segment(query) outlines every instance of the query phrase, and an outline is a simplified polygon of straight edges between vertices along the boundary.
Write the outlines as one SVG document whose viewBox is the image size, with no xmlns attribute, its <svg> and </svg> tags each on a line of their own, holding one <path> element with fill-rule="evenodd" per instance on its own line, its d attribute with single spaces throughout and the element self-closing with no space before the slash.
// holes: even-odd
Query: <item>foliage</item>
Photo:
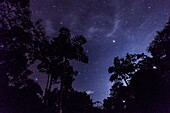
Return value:
<svg viewBox="0 0 170 113">
<path fill-rule="evenodd" d="M 36 83 L 28 78 L 28 77 L 32 72 L 28 68 L 30 64 L 30 62 L 33 62 L 34 48 L 36 48 L 36 42 L 43 38 L 44 34 L 43 30 L 37 29 L 41 25 L 38 23 L 33 23 L 30 18 L 29 1 L 30 0 L 28 0 L 24 2 L 11 0 L 11 1 L 4 0 L 0 2 L 0 53 L 1 51 L 0 58 L 0 69 L 1 73 L 0 78 L 1 76 L 0 85 L 0 108 L 1 112 L 9 112 L 13 111 L 15 113 L 22 112 L 27 109 L 29 113 L 32 112 L 38 112 L 38 110 L 40 110 L 39 104 L 41 107 L 42 101 L 41 99 L 42 93 L 40 86 Z M 37 107 L 33 104 L 32 105 L 30 100 L 34 101 L 35 104 L 38 104 Z M 28 106 L 33 107 L 32 111 L 31 112 L 29 108 L 28 110 Z"/>
<path fill-rule="evenodd" d="M 155 66 L 162 74 L 163 72 L 164 77 L 165 75 L 167 79 L 170 80 L 170 77 L 168 76 L 170 71 L 170 20 L 169 20 L 163 30 L 159 32 L 160 31 L 158 31 L 156 36 L 152 42 L 150 44 L 148 48 L 148 51 L 151 52 L 152 55 L 154 60 Z"/>
<path fill-rule="evenodd" d="M 110 78 L 110 81 L 114 83 L 110 91 L 110 97 L 104 100 L 104 108 L 111 111 L 120 112 L 139 112 L 143 113 L 150 112 L 157 112 L 161 113 L 164 112 L 168 112 L 168 105 L 169 99 L 168 95 L 170 94 L 169 83 L 170 66 L 170 59 L 169 54 L 170 50 L 170 20 L 161 32 L 157 32 L 157 34 L 154 39 L 150 44 L 148 48 L 148 50 L 151 54 L 152 56 L 150 57 L 143 54 L 127 54 L 125 58 L 123 58 L 115 57 L 114 62 L 114 66 L 109 67 L 108 71 L 110 72 L 108 73 L 113 73 Z"/>
<path fill-rule="evenodd" d="M 92 110 L 93 105 L 92 100 L 91 100 L 89 95 L 86 95 L 88 94 L 84 92 L 80 92 L 73 90 L 71 91 L 62 91 L 62 112 L 65 113 L 84 113 L 91 112 Z M 59 90 L 55 88 L 53 91 L 49 92 L 50 93 L 46 96 L 50 96 L 48 98 L 49 105 L 46 107 L 50 108 L 45 111 L 49 113 L 59 112 L 60 110 L 59 104 L 60 105 L 61 90 Z"/>
<path fill-rule="evenodd" d="M 73 60 L 74 59 L 81 62 L 86 63 L 88 62 L 88 58 L 84 52 L 82 45 L 86 43 L 86 39 L 82 36 L 71 37 L 70 32 L 67 28 L 61 28 L 59 36 L 54 38 L 50 41 L 48 40 L 43 27 L 41 25 L 41 20 L 35 21 L 37 22 L 32 22 L 31 17 L 31 11 L 29 10 L 30 0 L 23 1 L 15 0 L 4 0 L 0 2 L 0 53 L 0 69 L 1 73 L 0 90 L 0 112 L 11 112 L 15 113 L 22 112 L 29 113 L 34 112 L 38 113 L 47 112 L 54 112 L 60 109 L 60 104 L 62 104 L 63 110 L 68 113 L 68 109 L 71 112 L 80 112 L 89 110 L 91 106 L 91 101 L 89 96 L 85 93 L 77 92 L 73 90 L 72 85 L 74 78 L 77 73 L 70 64 L 69 60 Z M 47 85 L 45 96 L 42 99 L 43 93 L 39 84 L 27 78 L 33 73 L 27 68 L 37 60 L 41 60 L 37 67 L 40 72 L 44 72 L 49 75 Z M 56 83 L 60 83 L 60 90 L 55 89 L 51 92 L 51 86 Z M 78 109 L 74 109 L 69 105 L 72 104 L 74 108 L 79 105 Z M 77 98 L 77 103 L 73 104 L 73 103 Z M 80 99 L 82 104 L 80 106 Z"/>
<path fill-rule="evenodd" d="M 50 41 L 48 41 L 43 45 L 44 49 L 40 49 L 43 51 L 37 56 L 39 56 L 38 59 L 42 62 L 36 67 L 41 71 L 39 72 L 44 72 L 49 75 L 48 76 L 46 88 L 45 99 L 45 103 L 48 104 L 49 94 L 50 94 L 52 85 L 57 84 L 61 85 L 60 86 L 60 96 L 58 101 L 60 102 L 58 107 L 61 107 L 58 109 L 61 109 L 63 98 L 64 98 L 63 93 L 66 92 L 71 91 L 73 90 L 72 85 L 73 80 L 74 82 L 74 78 L 77 74 L 77 70 L 76 72 L 71 65 L 69 60 L 73 60 L 73 59 L 86 63 L 88 62 L 88 58 L 84 52 L 82 45 L 86 43 L 86 39 L 82 36 L 79 36 L 71 37 L 70 32 L 67 28 L 61 28 L 60 31 L 59 36 L 54 38 Z"/>
</svg>

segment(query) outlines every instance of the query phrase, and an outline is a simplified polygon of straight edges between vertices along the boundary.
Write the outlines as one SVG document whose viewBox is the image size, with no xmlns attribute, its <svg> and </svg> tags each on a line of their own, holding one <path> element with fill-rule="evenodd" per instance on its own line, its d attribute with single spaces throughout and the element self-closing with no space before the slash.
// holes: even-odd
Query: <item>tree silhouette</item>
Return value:
<svg viewBox="0 0 170 113">
<path fill-rule="evenodd" d="M 109 67 L 109 73 L 113 73 L 110 78 L 110 81 L 114 83 L 110 91 L 110 97 L 104 100 L 104 108 L 110 111 L 123 112 L 134 112 L 134 113 L 138 112 L 145 113 L 156 112 L 160 113 L 165 112 L 169 112 L 169 99 L 168 95 L 170 94 L 169 83 L 169 79 L 170 67 L 169 63 L 170 59 L 169 55 L 170 49 L 169 51 L 170 45 L 170 20 L 161 32 L 157 32 L 157 36 L 154 39 L 150 44 L 147 51 L 151 52 L 151 57 L 147 56 L 143 54 L 127 54 L 125 58 L 121 58 L 117 57 L 114 60 L 114 66 Z"/>
<path fill-rule="evenodd" d="M 159 113 L 165 112 L 169 112 L 165 110 L 167 109 L 167 107 L 168 103 L 167 105 L 166 99 L 168 99 L 166 93 L 168 93 L 167 90 L 165 80 L 160 76 L 160 72 L 157 70 L 153 69 L 151 70 L 141 70 L 137 72 L 131 80 L 131 88 L 132 86 L 134 93 L 135 91 L 135 99 L 129 104 L 131 104 L 129 108 L 130 109 L 134 112 L 139 112 L 139 111 L 143 113 L 150 112 L 155 112 L 155 111 Z"/>
<path fill-rule="evenodd" d="M 61 111 L 68 113 L 68 111 L 73 113 L 78 112 L 88 112 L 91 107 L 92 103 L 89 96 L 85 93 L 75 91 L 72 87 L 72 83 L 77 73 L 70 64 L 70 60 L 74 59 L 81 62 L 86 63 L 88 62 L 88 58 L 84 52 L 82 45 L 86 43 L 86 39 L 82 36 L 71 37 L 70 32 L 67 28 L 61 28 L 59 36 L 52 39 L 51 41 L 47 39 L 44 29 L 41 25 L 41 20 L 36 21 L 35 23 L 31 21 L 31 11 L 29 10 L 30 0 L 23 1 L 17 0 L 2 0 L 0 3 L 0 38 L 0 52 L 3 54 L 0 54 L 0 69 L 1 73 L 0 88 L 0 112 L 4 113 L 8 112 L 19 113 L 39 113 L 56 112 Z M 46 91 L 44 98 L 42 99 L 43 93 L 39 84 L 28 78 L 33 72 L 27 68 L 31 65 L 37 60 L 41 60 L 37 67 L 40 72 L 44 72 L 48 74 L 48 77 Z M 60 90 L 56 89 L 51 91 L 52 84 L 60 84 Z M 43 99 L 45 104 L 48 103 L 48 107 L 42 103 Z M 77 100 L 77 103 L 73 104 L 73 100 Z M 73 106 L 69 107 L 71 103 Z"/>
<path fill-rule="evenodd" d="M 143 68 L 149 68 L 148 66 L 146 67 L 143 62 L 145 62 L 149 63 L 149 57 L 148 57 L 142 53 L 143 54 L 131 54 L 127 53 L 126 57 L 124 58 L 115 57 L 114 60 L 114 66 L 109 67 L 108 71 L 110 72 L 108 73 L 113 73 L 110 78 L 110 81 L 114 83 L 111 89 L 110 90 L 110 98 L 104 100 L 104 107 L 107 109 L 111 109 L 117 112 L 123 112 L 123 111 L 128 105 L 129 101 L 133 100 L 135 95 L 133 89 L 131 88 L 130 81 L 136 72 Z M 107 105 L 107 103 L 109 104 L 111 105 Z"/>
<path fill-rule="evenodd" d="M 70 64 L 69 60 L 73 60 L 73 59 L 86 63 L 88 62 L 88 58 L 84 52 L 82 45 L 86 43 L 86 39 L 82 36 L 79 36 L 71 37 L 70 32 L 67 28 L 61 28 L 60 31 L 60 33 L 58 37 L 53 38 L 51 42 L 47 42 L 45 48 L 48 47 L 48 49 L 44 49 L 43 52 L 40 53 L 39 58 L 41 61 L 42 62 L 38 65 L 38 69 L 42 72 L 44 72 L 48 74 L 47 84 L 46 87 L 46 92 L 45 96 L 46 96 L 45 102 L 48 101 L 48 94 L 51 90 L 52 85 L 59 83 L 60 85 L 60 100 L 60 110 L 61 110 L 63 94 L 61 94 L 65 91 L 72 90 L 72 83 L 74 80 L 74 78 L 77 73 L 77 71 L 74 71 L 72 66 Z"/>
<path fill-rule="evenodd" d="M 5 109 L 6 110 L 2 112 L 4 113 L 9 112 L 16 113 L 20 113 L 18 112 L 25 113 L 42 113 L 42 108 L 43 106 L 41 96 L 42 98 L 43 91 L 42 91 L 40 86 L 38 85 L 39 84 L 30 79 L 29 79 L 27 80 L 26 81 L 24 85 L 21 89 L 19 89 L 14 86 L 8 88 L 8 93 L 10 93 L 10 95 L 5 95 L 3 98 L 4 101 L 3 104 L 6 104 Z"/>
<path fill-rule="evenodd" d="M 40 104 L 41 102 L 40 96 L 42 96 L 42 92 L 40 90 L 40 86 L 32 81 L 28 79 L 28 77 L 32 72 L 28 68 L 30 64 L 31 66 L 31 62 L 34 62 L 35 56 L 33 56 L 35 53 L 35 47 L 37 50 L 37 42 L 41 43 L 40 42 L 44 36 L 43 28 L 39 29 L 41 25 L 38 23 L 33 23 L 31 20 L 29 6 L 29 0 L 22 2 L 24 1 L 20 1 L 12 0 L 10 1 L 6 0 L 2 0 L 4 1 L 0 1 L 0 11 L 1 9 L 0 16 L 0 53 L 1 51 L 0 58 L 0 69 L 1 73 L 0 88 L 0 110 L 2 113 L 11 112 L 17 113 L 19 112 L 23 112 L 24 108 L 29 107 L 26 105 L 31 105 L 30 100 L 32 99 L 36 102 Z M 30 111 L 31 109 L 29 109 L 28 113 L 33 112 L 39 112 L 34 109 L 32 109 L 34 111 Z M 30 101 L 30 102 L 27 103 L 26 101 Z M 16 100 L 18 99 L 22 101 L 20 101 Z M 37 92 L 32 92 L 35 91 Z"/>
<path fill-rule="evenodd" d="M 170 20 L 169 20 L 163 30 L 159 32 L 160 31 L 158 31 L 156 36 L 152 42 L 150 44 L 148 48 L 148 50 L 152 55 L 154 60 L 155 66 L 160 72 L 164 73 L 164 77 L 165 75 L 167 79 L 170 80 L 169 75 L 168 77 L 170 70 Z"/>
<path fill-rule="evenodd" d="M 105 109 L 114 111 L 119 112 L 124 112 L 130 100 L 132 100 L 134 97 L 134 93 L 130 85 L 130 81 L 136 71 L 138 71 L 141 66 L 139 63 L 140 62 L 147 57 L 146 55 L 142 54 L 131 54 L 127 53 L 126 57 L 124 58 L 115 57 L 114 60 L 114 66 L 109 67 L 108 71 L 110 72 L 108 73 L 113 73 L 110 78 L 111 83 L 112 82 L 114 81 L 114 83 L 111 89 L 110 90 L 110 97 L 104 100 L 104 107 Z"/>
<path fill-rule="evenodd" d="M 63 72 L 61 72 L 59 76 L 61 80 L 61 87 L 65 87 L 63 83 L 62 85 L 62 79 L 64 83 L 64 80 L 66 78 L 62 76 L 68 75 L 65 72 L 69 71 L 68 72 L 68 74 L 72 75 L 73 74 L 75 74 L 75 72 L 74 72 L 72 67 L 70 65 L 69 67 L 69 62 L 68 60 L 76 59 L 76 60 L 86 63 L 88 62 L 88 57 L 85 55 L 84 50 L 82 47 L 82 45 L 86 43 L 86 39 L 82 36 L 76 36 L 72 38 L 71 39 L 70 32 L 67 28 L 62 28 L 61 27 L 59 36 L 53 39 L 52 44 L 54 48 L 55 45 L 56 50 L 58 53 L 60 58 L 62 59 L 63 63 L 62 68 L 60 68 Z"/>
<path fill-rule="evenodd" d="M 73 91 L 65 94 L 64 92 L 63 97 L 64 97 L 63 100 L 63 112 L 66 113 L 83 113 L 92 112 L 92 106 L 93 108 L 92 104 L 93 106 L 92 100 L 91 100 L 89 95 L 86 94 L 88 93 L 82 92 Z"/>
</svg>

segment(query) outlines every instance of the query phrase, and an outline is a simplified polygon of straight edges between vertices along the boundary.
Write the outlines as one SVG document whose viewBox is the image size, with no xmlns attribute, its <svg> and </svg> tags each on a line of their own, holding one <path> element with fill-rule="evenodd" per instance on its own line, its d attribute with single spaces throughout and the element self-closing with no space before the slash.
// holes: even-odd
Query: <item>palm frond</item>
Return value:
<svg viewBox="0 0 170 113">
<path fill-rule="evenodd" d="M 85 38 L 85 36 L 84 38 L 81 34 L 80 36 L 76 36 L 70 39 L 69 39 L 72 46 L 78 45 L 82 45 L 86 43 L 87 42 Z"/>
</svg>

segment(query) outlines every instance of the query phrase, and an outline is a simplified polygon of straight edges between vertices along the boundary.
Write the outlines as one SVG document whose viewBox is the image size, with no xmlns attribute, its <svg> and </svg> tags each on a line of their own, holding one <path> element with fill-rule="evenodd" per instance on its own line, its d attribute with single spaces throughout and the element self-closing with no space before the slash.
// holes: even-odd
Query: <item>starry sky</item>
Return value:
<svg viewBox="0 0 170 113">
<path fill-rule="evenodd" d="M 58 35 L 58 31 L 60 27 L 68 27 L 70 30 L 72 35 L 82 35 L 86 37 L 87 43 L 84 45 L 85 51 L 89 58 L 89 64 L 84 64 L 79 62 L 73 61 L 74 68 L 79 72 L 78 76 L 73 84 L 74 88 L 79 91 L 85 91 L 91 95 L 93 101 L 101 101 L 105 98 L 109 96 L 110 88 L 112 84 L 108 81 L 110 76 L 108 72 L 108 67 L 112 65 L 114 57 L 119 56 L 124 56 L 127 52 L 132 53 L 141 53 L 143 52 L 147 54 L 146 49 L 149 44 L 153 39 L 156 33 L 156 31 L 161 30 L 169 18 L 170 16 L 170 0 L 31 0 L 32 19 L 34 20 L 41 19 L 46 31 L 49 36 L 53 37 Z M 36 80 L 38 80 L 43 88 L 45 85 L 45 76 L 38 76 L 38 72 L 34 72 L 36 73 Z"/>
</svg>

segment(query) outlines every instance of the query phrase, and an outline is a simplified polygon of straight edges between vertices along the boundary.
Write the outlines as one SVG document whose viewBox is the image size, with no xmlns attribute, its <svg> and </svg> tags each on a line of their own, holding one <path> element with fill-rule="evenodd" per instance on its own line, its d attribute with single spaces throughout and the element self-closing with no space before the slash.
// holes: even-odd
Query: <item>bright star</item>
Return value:
<svg viewBox="0 0 170 113">
<path fill-rule="evenodd" d="M 115 43 L 117 41 L 114 40 L 111 42 Z"/>
</svg>

